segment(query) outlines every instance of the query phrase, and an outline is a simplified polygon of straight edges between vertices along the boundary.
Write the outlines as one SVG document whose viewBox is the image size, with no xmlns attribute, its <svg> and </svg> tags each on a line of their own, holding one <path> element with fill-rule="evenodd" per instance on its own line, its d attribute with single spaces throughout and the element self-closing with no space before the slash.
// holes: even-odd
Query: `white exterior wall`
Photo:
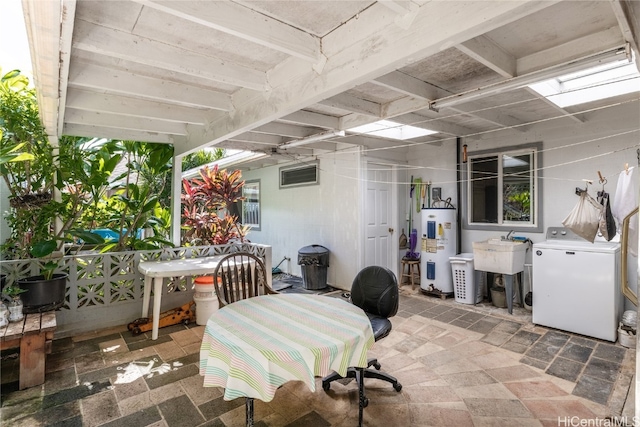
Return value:
<svg viewBox="0 0 640 427">
<path fill-rule="evenodd" d="M 319 185 L 314 185 L 279 189 L 279 170 L 281 165 L 243 172 L 242 176 L 244 180 L 260 179 L 261 231 L 250 231 L 248 238 L 251 242 L 271 245 L 273 249 L 272 258 L 274 267 L 286 256 L 291 258 L 290 262 L 284 261 L 280 267 L 282 271 L 301 276 L 301 269 L 297 262 L 299 248 L 317 243 L 330 250 L 330 258 L 327 279 L 329 285 L 346 290 L 350 289 L 353 278 L 359 270 L 358 262 L 360 252 L 360 187 L 359 178 L 360 153 L 345 154 L 340 152 L 322 156 L 319 161 Z"/>
<path fill-rule="evenodd" d="M 566 119 L 546 122 L 533 126 L 525 132 L 511 131 L 489 133 L 479 138 L 464 140 L 470 152 L 542 141 L 542 190 L 541 197 L 543 233 L 530 233 L 516 232 L 520 236 L 526 236 L 534 242 L 545 241 L 547 227 L 562 226 L 562 221 L 579 200 L 574 191 L 576 187 L 585 188 L 582 179 L 591 179 L 593 183 L 588 192 L 594 197 L 603 187 L 599 183 L 598 170 L 607 179 L 606 190 L 614 201 L 618 177 L 626 162 L 631 167 L 638 167 L 636 150 L 640 140 L 640 109 L 636 103 L 589 113 L 584 124 Z M 454 140 L 439 147 L 426 147 L 409 152 L 410 163 L 420 167 L 422 178 L 429 177 L 435 186 L 443 186 L 443 197 L 452 197 L 452 201 L 456 202 L 456 187 L 450 183 L 455 180 L 456 159 L 456 147 Z M 460 252 L 472 252 L 472 242 L 503 234 L 508 232 L 468 230 L 461 231 L 461 243 Z M 637 259 L 629 257 L 628 279 L 631 289 L 637 291 Z M 625 309 L 632 309 L 633 305 L 627 300 Z M 525 262 L 531 262 L 530 252 Z"/>
<path fill-rule="evenodd" d="M 359 180 L 362 156 L 356 153 L 346 154 L 340 152 L 320 156 L 320 185 L 278 189 L 279 166 L 243 172 L 243 180 L 261 179 L 261 231 L 253 231 L 248 235 L 251 242 L 267 244 L 273 247 L 273 267 L 286 255 L 292 259 L 279 267 L 284 271 L 296 275 L 302 274 L 297 262 L 297 252 L 301 247 L 313 244 L 323 245 L 331 251 L 328 281 L 331 286 L 349 290 L 353 278 L 360 268 L 362 251 L 361 196 L 362 187 Z M 590 113 L 582 124 L 567 119 L 544 122 L 522 132 L 512 130 L 464 140 L 469 152 L 542 141 L 542 209 L 543 233 L 516 233 L 537 242 L 545 240 L 546 229 L 551 226 L 558 226 L 577 202 L 575 186 L 584 187 L 583 178 L 593 180 L 594 184 L 589 189 L 592 196 L 603 187 L 598 182 L 598 170 L 608 179 L 605 189 L 614 197 L 619 174 L 627 162 L 630 167 L 637 167 L 636 149 L 640 135 L 640 109 L 635 103 L 633 109 L 628 106 Z M 408 237 L 408 200 L 410 177 L 421 178 L 423 182 L 431 181 L 432 187 L 441 187 L 443 199 L 449 198 L 458 209 L 457 185 L 456 140 L 452 138 L 439 145 L 428 144 L 410 149 L 406 156 L 408 168 L 398 172 L 399 193 L 397 239 L 403 227 Z M 460 252 L 472 252 L 472 242 L 503 234 L 498 231 L 480 231 L 462 229 Z M 637 288 L 637 262 L 633 258 L 629 260 L 628 277 L 632 291 Z M 391 152 L 375 151 L 376 157 L 398 158 Z M 420 224 L 414 209 L 414 228 Z M 399 260 L 406 251 L 399 251 Z M 532 261 L 529 253 L 526 263 Z"/>
</svg>

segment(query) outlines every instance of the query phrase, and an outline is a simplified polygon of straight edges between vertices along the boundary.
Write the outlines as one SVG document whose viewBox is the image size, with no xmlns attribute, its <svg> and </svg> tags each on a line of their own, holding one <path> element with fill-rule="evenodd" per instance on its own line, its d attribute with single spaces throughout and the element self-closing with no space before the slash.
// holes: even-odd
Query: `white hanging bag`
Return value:
<svg viewBox="0 0 640 427">
<path fill-rule="evenodd" d="M 603 206 L 596 200 L 588 194 L 586 190 L 580 193 L 580 199 L 570 213 L 562 222 L 564 226 L 570 229 L 575 233 L 588 241 L 593 242 L 597 233 L 603 213 Z"/>
</svg>

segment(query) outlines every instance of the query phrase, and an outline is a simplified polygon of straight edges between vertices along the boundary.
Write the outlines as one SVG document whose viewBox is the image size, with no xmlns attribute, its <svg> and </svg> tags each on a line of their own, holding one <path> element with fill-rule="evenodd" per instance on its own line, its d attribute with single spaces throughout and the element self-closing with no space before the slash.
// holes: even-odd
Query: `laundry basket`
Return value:
<svg viewBox="0 0 640 427">
<path fill-rule="evenodd" d="M 473 253 L 463 253 L 450 257 L 449 259 L 452 270 L 452 275 L 455 301 L 460 303 L 469 304 L 475 304 L 481 302 L 483 298 L 483 289 L 481 281 L 475 284 L 474 265 L 474 258 Z M 473 300 L 474 292 L 475 285 L 475 301 Z"/>
</svg>

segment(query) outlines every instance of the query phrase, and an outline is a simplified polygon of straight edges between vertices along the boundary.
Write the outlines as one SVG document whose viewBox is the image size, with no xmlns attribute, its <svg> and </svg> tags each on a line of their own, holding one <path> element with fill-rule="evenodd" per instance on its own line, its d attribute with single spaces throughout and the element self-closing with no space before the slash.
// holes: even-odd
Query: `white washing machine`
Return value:
<svg viewBox="0 0 640 427">
<path fill-rule="evenodd" d="M 601 339 L 616 342 L 618 323 L 621 317 L 624 302 L 621 291 L 620 270 L 620 243 L 597 240 L 593 243 L 586 241 L 568 229 L 560 227 L 550 227 L 547 231 L 547 241 L 533 244 L 533 257 L 532 320 L 534 324 L 542 325 Z"/>
</svg>

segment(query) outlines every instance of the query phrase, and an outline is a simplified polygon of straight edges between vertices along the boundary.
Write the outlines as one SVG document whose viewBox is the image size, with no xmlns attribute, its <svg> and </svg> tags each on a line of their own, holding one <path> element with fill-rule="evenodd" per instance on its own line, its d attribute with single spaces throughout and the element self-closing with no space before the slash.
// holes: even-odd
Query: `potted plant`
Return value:
<svg viewBox="0 0 640 427">
<path fill-rule="evenodd" d="M 7 286 L 2 289 L 2 294 L 6 296 L 9 300 L 8 309 L 8 322 L 16 322 L 21 320 L 24 318 L 23 311 L 23 303 L 20 296 L 25 290 L 14 284 L 12 284 Z M 0 312 L 2 309 L 0 306 Z"/>
<path fill-rule="evenodd" d="M 16 289 L 23 289 L 21 297 L 27 312 L 33 307 L 38 311 L 57 308 L 63 304 L 66 287 L 66 274 L 62 273 L 60 264 L 61 256 L 53 257 L 54 252 L 60 252 L 64 243 L 71 240 L 71 231 L 84 209 L 84 191 L 73 191 L 75 184 L 82 181 L 82 166 L 85 162 L 81 145 L 78 140 L 61 138 L 58 150 L 54 150 L 40 121 L 35 90 L 29 87 L 29 80 L 16 69 L 0 76 L 0 175 L 6 186 L 11 209 L 5 218 L 12 232 L 2 244 L 2 257 L 14 259 L 42 258 L 40 275 L 17 280 Z M 93 242 L 100 241 L 95 235 L 83 237 Z"/>
</svg>

